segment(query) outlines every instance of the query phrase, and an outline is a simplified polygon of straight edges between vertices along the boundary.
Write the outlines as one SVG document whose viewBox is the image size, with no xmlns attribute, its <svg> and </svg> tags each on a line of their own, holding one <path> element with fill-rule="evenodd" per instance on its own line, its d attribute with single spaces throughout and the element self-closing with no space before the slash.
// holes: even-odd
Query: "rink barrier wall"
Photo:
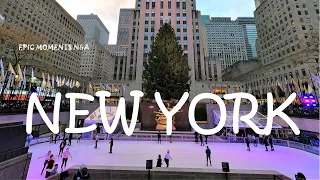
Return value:
<svg viewBox="0 0 320 180">
<path fill-rule="evenodd" d="M 222 172 L 222 169 L 213 169 L 191 168 L 171 168 L 162 167 L 158 168 L 154 167 L 154 168 L 150 170 L 150 180 L 168 179 L 183 180 L 192 180 L 215 179 L 220 179 L 237 180 L 241 179 L 252 180 L 290 180 L 287 176 L 283 175 L 276 171 L 264 170 L 240 170 L 230 169 L 230 172 L 226 174 L 227 173 Z M 98 180 L 130 180 L 137 179 L 141 180 L 148 179 L 148 170 L 144 167 L 127 167 L 93 166 L 86 166 L 90 175 L 91 179 Z M 73 177 L 80 167 L 78 166 L 74 166 L 68 169 L 69 175 L 69 179 Z M 59 174 L 48 178 L 48 180 L 59 180 Z"/>
<path fill-rule="evenodd" d="M 112 137 L 115 140 L 139 141 L 157 141 L 158 139 L 157 134 L 151 134 L 135 133 L 131 136 L 128 136 L 124 134 L 117 134 L 111 135 L 103 134 L 99 134 L 100 140 L 108 140 Z M 274 145 L 282 146 L 297 149 L 311 153 L 316 155 L 320 155 L 319 152 L 319 147 L 303 144 L 298 142 L 276 139 L 273 140 Z M 245 138 L 241 137 L 237 137 L 234 141 L 233 137 L 229 138 L 225 136 L 208 136 L 208 142 L 221 143 L 245 143 Z M 193 142 L 195 141 L 195 137 L 194 135 L 180 134 L 172 134 L 172 141 L 175 142 Z M 51 136 L 46 136 L 35 139 L 33 139 L 30 144 L 30 146 L 39 144 L 52 141 L 51 140 Z M 161 134 L 161 140 L 170 142 L 170 137 L 165 134 Z M 93 138 L 91 138 L 86 138 L 83 140 L 89 140 Z M 203 137 L 204 143 L 205 141 L 205 137 Z M 253 140 L 251 140 L 251 145 L 253 142 Z M 258 145 L 259 143 L 259 137 L 258 139 Z"/>
</svg>

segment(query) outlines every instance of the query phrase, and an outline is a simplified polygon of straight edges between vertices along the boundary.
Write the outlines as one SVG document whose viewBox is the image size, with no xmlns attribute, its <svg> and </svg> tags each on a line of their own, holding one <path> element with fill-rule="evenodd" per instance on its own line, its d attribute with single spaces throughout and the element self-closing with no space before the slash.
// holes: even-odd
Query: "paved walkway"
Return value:
<svg viewBox="0 0 320 180">
<path fill-rule="evenodd" d="M 296 172 L 303 172 L 308 180 L 315 180 L 320 179 L 319 174 L 319 156 L 299 150 L 279 146 L 275 146 L 275 151 L 270 151 L 266 152 L 264 147 L 260 145 L 257 147 L 252 147 L 250 152 L 246 151 L 246 144 L 212 143 L 208 144 L 212 152 L 212 167 L 206 167 L 205 147 L 201 147 L 200 144 L 196 144 L 191 142 L 173 142 L 172 144 L 168 142 L 163 142 L 163 144 L 157 144 L 157 142 L 143 141 L 114 141 L 113 154 L 109 154 L 109 145 L 108 141 L 100 141 L 98 145 L 98 149 L 94 149 L 94 141 L 84 140 L 79 144 L 74 140 L 70 149 L 73 158 L 68 160 L 67 167 L 84 164 L 89 165 L 124 166 L 136 166 L 145 167 L 145 160 L 152 158 L 155 166 L 156 160 L 159 153 L 163 158 L 168 148 L 171 152 L 173 160 L 169 162 L 171 167 L 188 168 L 208 168 L 221 169 L 221 162 L 229 162 L 230 169 L 261 170 L 275 170 L 293 179 Z M 45 155 L 49 149 L 56 154 L 58 153 L 59 144 L 53 144 L 45 143 L 30 147 L 29 151 L 33 153 L 27 179 L 33 180 L 44 179 L 44 175 L 40 175 L 44 160 L 37 157 Z M 56 158 L 56 163 L 61 164 L 61 158 Z"/>
</svg>

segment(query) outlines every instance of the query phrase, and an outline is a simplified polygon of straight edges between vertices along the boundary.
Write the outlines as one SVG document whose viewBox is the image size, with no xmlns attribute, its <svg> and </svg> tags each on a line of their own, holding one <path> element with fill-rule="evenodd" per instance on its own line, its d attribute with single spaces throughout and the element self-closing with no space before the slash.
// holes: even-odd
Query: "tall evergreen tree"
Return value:
<svg viewBox="0 0 320 180">
<path fill-rule="evenodd" d="M 174 99 L 179 100 L 182 96 L 184 92 L 190 92 L 190 77 L 187 73 L 191 70 L 188 65 L 188 60 L 187 54 L 185 54 L 182 48 L 178 43 L 176 35 L 174 30 L 169 23 L 165 23 L 159 30 L 155 38 L 149 57 L 148 62 L 144 65 L 145 69 L 143 73 L 143 87 L 147 98 L 154 99 L 154 93 L 157 91 L 161 93 L 161 97 L 166 100 L 170 100 Z"/>
</svg>

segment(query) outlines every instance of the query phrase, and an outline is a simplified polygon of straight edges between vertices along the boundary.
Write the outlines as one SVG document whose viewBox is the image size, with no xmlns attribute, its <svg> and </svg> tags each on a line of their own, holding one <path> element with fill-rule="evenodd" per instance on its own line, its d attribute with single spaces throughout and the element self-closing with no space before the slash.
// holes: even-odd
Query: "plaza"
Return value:
<svg viewBox="0 0 320 180">
<path fill-rule="evenodd" d="M 72 160 L 70 157 L 67 164 L 67 169 L 73 166 L 78 165 L 118 166 L 145 167 L 145 161 L 149 159 L 153 159 L 153 167 L 155 167 L 156 159 L 159 154 L 163 157 L 168 149 L 173 159 L 170 163 L 170 167 L 177 168 L 188 168 L 221 169 L 221 162 L 229 162 L 230 166 L 230 171 L 235 170 L 274 170 L 290 178 L 294 179 L 294 175 L 298 172 L 303 172 L 307 179 L 314 180 L 319 179 L 319 156 L 300 150 L 279 146 L 275 146 L 275 151 L 265 151 L 265 147 L 261 145 L 254 147 L 251 143 L 251 151 L 247 151 L 245 143 L 237 143 L 233 144 L 227 143 L 214 143 L 210 142 L 207 144 L 211 150 L 212 166 L 206 166 L 205 151 L 206 146 L 201 146 L 193 142 L 175 142 L 171 143 L 164 141 L 160 145 L 155 141 L 138 141 L 114 140 L 113 154 L 109 154 L 109 141 L 100 141 L 97 149 L 94 149 L 94 140 L 82 140 L 79 144 L 73 139 L 72 146 L 68 146 L 72 155 Z M 38 159 L 39 157 L 45 155 L 50 149 L 55 156 L 59 150 L 60 141 L 56 144 L 44 143 L 29 147 L 29 152 L 32 152 L 32 158 L 29 169 L 27 179 L 33 180 L 44 179 L 40 174 L 43 166 L 44 159 Z M 56 158 L 56 163 L 61 164 L 61 158 Z"/>
</svg>

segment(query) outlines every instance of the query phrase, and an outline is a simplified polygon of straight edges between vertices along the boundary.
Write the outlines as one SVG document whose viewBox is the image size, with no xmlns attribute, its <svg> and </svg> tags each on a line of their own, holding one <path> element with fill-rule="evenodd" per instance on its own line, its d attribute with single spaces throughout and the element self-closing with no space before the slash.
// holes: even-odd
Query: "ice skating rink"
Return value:
<svg viewBox="0 0 320 180">
<path fill-rule="evenodd" d="M 308 180 L 316 180 L 320 179 L 319 174 L 319 156 L 299 150 L 279 146 L 275 146 L 275 151 L 270 151 L 266 152 L 264 146 L 253 147 L 251 143 L 251 151 L 247 152 L 245 144 L 213 143 L 208 144 L 212 153 L 212 167 L 207 167 L 206 164 L 205 146 L 191 142 L 172 142 L 174 143 L 164 142 L 158 145 L 157 142 L 145 141 L 118 141 L 114 140 L 113 154 L 109 154 L 109 141 L 100 141 L 97 149 L 94 149 L 94 141 L 86 140 L 82 140 L 81 143 L 77 143 L 73 139 L 72 146 L 68 146 L 72 155 L 72 160 L 70 157 L 67 163 L 67 168 L 76 165 L 85 164 L 90 165 L 125 166 L 138 166 L 145 167 L 145 160 L 152 158 L 155 166 L 156 160 L 159 153 L 163 157 L 169 148 L 173 160 L 169 162 L 171 167 L 188 168 L 208 168 L 221 169 L 221 162 L 229 162 L 231 171 L 234 169 L 271 170 L 275 170 L 293 179 L 296 172 L 303 172 Z M 49 149 L 56 155 L 59 151 L 60 140 L 57 144 L 44 143 L 30 147 L 29 152 L 32 152 L 32 159 L 30 165 L 27 179 L 32 180 L 45 179 L 44 174 L 40 175 L 44 160 L 37 157 L 45 155 Z M 56 158 L 56 162 L 61 166 L 62 158 Z"/>
</svg>

